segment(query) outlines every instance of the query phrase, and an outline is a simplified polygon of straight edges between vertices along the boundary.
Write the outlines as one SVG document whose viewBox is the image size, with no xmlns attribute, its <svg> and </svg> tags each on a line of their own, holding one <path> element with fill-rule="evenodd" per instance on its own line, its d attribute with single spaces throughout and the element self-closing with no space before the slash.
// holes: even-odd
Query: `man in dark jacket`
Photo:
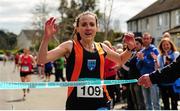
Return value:
<svg viewBox="0 0 180 111">
<path fill-rule="evenodd" d="M 180 79 L 180 55 L 179 55 L 176 60 L 176 62 L 174 62 L 169 65 L 165 67 L 161 70 L 158 70 L 153 72 L 149 74 L 146 74 L 142 76 L 138 79 L 138 84 L 143 86 L 147 88 L 151 86 L 153 84 L 166 83 L 174 81 L 178 79 L 179 77 Z"/>
</svg>

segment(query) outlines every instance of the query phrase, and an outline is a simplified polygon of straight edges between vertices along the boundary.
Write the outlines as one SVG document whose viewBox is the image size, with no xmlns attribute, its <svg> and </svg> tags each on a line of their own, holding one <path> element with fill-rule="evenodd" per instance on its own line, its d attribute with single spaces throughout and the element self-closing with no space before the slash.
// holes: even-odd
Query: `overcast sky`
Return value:
<svg viewBox="0 0 180 111">
<path fill-rule="evenodd" d="M 42 3 L 42 0 L 0 0 L 0 29 L 4 29 L 14 33 L 19 34 L 22 28 L 23 29 L 27 29 L 31 27 L 32 19 L 32 11 L 38 3 L 39 5 L 41 1 Z M 126 21 L 132 17 L 157 0 L 114 0 L 112 15 L 112 18 L 120 21 L 120 27 L 121 31 L 127 31 L 127 26 Z M 46 0 L 47 4 L 48 2 L 48 6 L 51 10 L 49 11 L 51 12 L 49 16 L 59 17 L 59 12 L 58 14 L 57 9 L 59 5 L 59 0 Z M 99 0 L 100 2 L 99 6 L 103 11 L 103 5 L 102 5 L 105 0 Z"/>
</svg>

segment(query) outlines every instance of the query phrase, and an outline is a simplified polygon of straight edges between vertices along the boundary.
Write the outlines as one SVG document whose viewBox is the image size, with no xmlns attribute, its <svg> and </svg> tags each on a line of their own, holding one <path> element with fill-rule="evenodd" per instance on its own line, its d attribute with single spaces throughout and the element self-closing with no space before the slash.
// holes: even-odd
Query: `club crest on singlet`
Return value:
<svg viewBox="0 0 180 111">
<path fill-rule="evenodd" d="M 93 71 L 91 70 L 95 69 L 96 65 L 96 59 L 88 59 L 87 62 L 87 66 L 90 71 Z"/>
</svg>

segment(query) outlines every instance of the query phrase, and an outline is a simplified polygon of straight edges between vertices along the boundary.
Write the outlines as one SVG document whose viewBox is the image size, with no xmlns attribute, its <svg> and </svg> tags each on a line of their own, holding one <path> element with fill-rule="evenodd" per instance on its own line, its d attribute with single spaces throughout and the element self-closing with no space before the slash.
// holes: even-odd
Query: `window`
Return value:
<svg viewBox="0 0 180 111">
<path fill-rule="evenodd" d="M 142 31 L 142 20 L 139 21 L 140 26 L 139 27 L 139 31 Z"/>
<path fill-rule="evenodd" d="M 170 14 L 166 13 L 164 15 L 164 20 L 165 24 L 164 22 L 165 26 L 167 26 L 169 25 L 169 15 Z"/>
<path fill-rule="evenodd" d="M 129 22 L 128 25 L 128 31 L 132 31 L 132 22 Z"/>
<path fill-rule="evenodd" d="M 157 18 L 157 26 L 160 27 L 162 26 L 162 15 L 158 15 Z"/>
<path fill-rule="evenodd" d="M 177 10 L 176 13 L 176 25 L 180 25 L 180 10 Z"/>
<path fill-rule="evenodd" d="M 141 31 L 146 31 L 146 19 L 142 19 L 141 22 Z"/>
<path fill-rule="evenodd" d="M 149 21 L 148 17 L 145 21 L 145 26 L 148 31 L 149 28 Z"/>
<path fill-rule="evenodd" d="M 137 26 L 136 21 L 133 21 L 132 24 L 132 31 L 135 32 L 137 31 Z"/>
<path fill-rule="evenodd" d="M 180 33 L 177 33 L 176 44 L 177 48 L 180 48 Z"/>
</svg>

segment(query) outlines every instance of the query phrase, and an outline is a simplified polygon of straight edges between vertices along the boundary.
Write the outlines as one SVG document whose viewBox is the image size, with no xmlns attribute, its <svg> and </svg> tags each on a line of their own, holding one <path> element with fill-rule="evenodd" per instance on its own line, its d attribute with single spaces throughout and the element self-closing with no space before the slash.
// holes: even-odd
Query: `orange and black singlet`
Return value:
<svg viewBox="0 0 180 111">
<path fill-rule="evenodd" d="M 101 75 L 100 74 L 100 69 L 101 71 L 100 64 L 101 62 L 99 53 L 96 45 L 96 51 L 94 52 L 89 52 L 85 50 L 79 42 L 78 42 L 80 49 L 81 47 L 82 54 L 78 55 L 75 54 L 76 51 L 75 46 L 77 42 L 78 41 L 73 41 L 73 49 L 68 59 L 67 57 L 66 76 L 68 81 L 72 81 L 73 71 L 76 64 L 77 70 L 79 65 L 82 68 L 79 70 L 79 74 L 77 74 L 77 80 L 81 81 L 82 80 L 87 80 L 102 79 Z M 81 109 L 86 110 L 95 110 L 102 107 L 106 107 L 107 104 L 106 104 L 109 99 L 110 99 L 107 93 L 105 88 L 102 86 L 80 86 L 72 88 L 72 92 L 69 92 L 69 89 L 68 92 L 69 94 L 66 103 L 66 109 L 69 110 L 73 109 L 76 110 Z M 77 59 L 78 58 L 74 56 L 77 55 L 82 59 L 82 63 L 76 63 L 75 65 L 75 59 Z M 105 53 L 104 52 L 103 55 L 103 59 L 105 55 Z"/>
</svg>

